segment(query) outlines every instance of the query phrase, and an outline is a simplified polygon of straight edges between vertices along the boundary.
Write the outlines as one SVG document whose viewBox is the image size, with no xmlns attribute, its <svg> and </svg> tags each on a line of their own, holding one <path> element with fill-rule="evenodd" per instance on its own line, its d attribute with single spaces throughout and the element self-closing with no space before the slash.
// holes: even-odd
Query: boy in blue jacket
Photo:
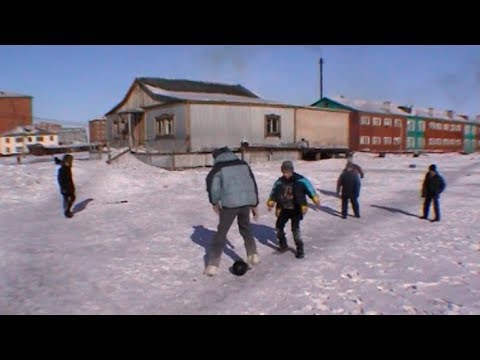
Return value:
<svg viewBox="0 0 480 360">
<path fill-rule="evenodd" d="M 300 223 L 308 209 L 307 202 L 307 195 L 319 208 L 320 204 L 319 198 L 314 188 L 309 180 L 303 176 L 294 172 L 294 167 L 292 161 L 283 161 L 281 168 L 283 176 L 276 180 L 274 184 L 267 202 L 268 211 L 272 210 L 276 202 L 276 212 L 277 218 L 276 225 L 277 237 L 279 241 L 279 250 L 284 251 L 288 249 L 286 237 L 284 230 L 286 223 L 291 219 L 291 228 L 296 248 L 296 258 L 304 258 L 304 244 L 301 238 Z"/>
</svg>

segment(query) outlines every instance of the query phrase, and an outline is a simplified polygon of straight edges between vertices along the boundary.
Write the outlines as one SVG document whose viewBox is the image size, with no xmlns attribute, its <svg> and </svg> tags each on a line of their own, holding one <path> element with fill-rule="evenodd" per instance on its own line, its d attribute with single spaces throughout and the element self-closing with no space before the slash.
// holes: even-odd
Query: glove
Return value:
<svg viewBox="0 0 480 360">
<path fill-rule="evenodd" d="M 253 207 L 251 210 L 252 212 L 254 221 L 256 221 L 257 223 L 259 216 L 258 208 L 257 207 Z"/>
<path fill-rule="evenodd" d="M 319 206 L 320 208 L 320 200 L 317 194 L 316 196 L 314 196 L 312 200 L 318 208 Z"/>
<path fill-rule="evenodd" d="M 308 210 L 308 206 L 306 205 L 302 205 L 301 207 L 301 211 L 304 216 L 306 214 Z"/>
<path fill-rule="evenodd" d="M 275 202 L 271 200 L 267 201 L 267 207 L 268 211 L 271 211 L 274 206 Z"/>
<path fill-rule="evenodd" d="M 220 213 L 220 207 L 217 203 L 216 205 L 213 205 L 213 211 L 217 214 L 219 215 Z"/>
<path fill-rule="evenodd" d="M 276 207 L 275 213 L 276 217 L 280 217 L 279 216 L 281 212 L 281 208 L 279 206 L 277 209 Z"/>
</svg>

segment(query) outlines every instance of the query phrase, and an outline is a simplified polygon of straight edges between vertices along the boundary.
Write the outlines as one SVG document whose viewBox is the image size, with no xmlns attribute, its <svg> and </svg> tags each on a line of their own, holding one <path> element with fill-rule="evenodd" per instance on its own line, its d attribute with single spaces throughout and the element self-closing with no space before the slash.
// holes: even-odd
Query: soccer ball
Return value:
<svg viewBox="0 0 480 360">
<path fill-rule="evenodd" d="M 245 261 L 241 260 L 236 260 L 238 261 L 235 261 L 232 267 L 232 273 L 235 275 L 240 276 L 244 275 L 247 271 L 248 269 L 248 265 Z"/>
</svg>

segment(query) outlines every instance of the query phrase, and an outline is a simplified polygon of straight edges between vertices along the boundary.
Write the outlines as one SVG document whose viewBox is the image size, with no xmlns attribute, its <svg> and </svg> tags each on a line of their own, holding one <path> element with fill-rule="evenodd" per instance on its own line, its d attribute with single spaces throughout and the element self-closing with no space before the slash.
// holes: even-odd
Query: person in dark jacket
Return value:
<svg viewBox="0 0 480 360">
<path fill-rule="evenodd" d="M 428 219 L 429 211 L 432 200 L 434 205 L 435 217 L 431 222 L 436 222 L 440 221 L 440 207 L 439 200 L 440 194 L 445 190 L 446 184 L 442 176 L 438 174 L 437 169 L 435 164 L 430 165 L 423 183 L 421 196 L 424 198 L 423 211 L 423 215 L 420 219 Z"/>
<path fill-rule="evenodd" d="M 350 201 L 354 212 L 355 217 L 360 218 L 360 209 L 358 199 L 360 192 L 360 182 L 359 175 L 355 171 L 353 163 L 347 163 L 346 169 L 342 172 L 337 182 L 337 194 L 340 195 L 341 190 L 341 206 L 342 218 L 347 219 L 348 201 Z"/>
<path fill-rule="evenodd" d="M 288 249 L 286 237 L 284 230 L 286 223 L 291 219 L 291 228 L 296 248 L 296 258 L 304 258 L 304 244 L 301 237 L 300 222 L 308 209 L 307 200 L 307 196 L 320 208 L 320 200 L 314 188 L 309 180 L 303 176 L 294 172 L 294 167 L 292 161 L 283 161 L 281 168 L 283 176 L 277 179 L 273 186 L 267 202 L 268 211 L 271 211 L 276 202 L 276 212 L 277 218 L 276 225 L 277 237 L 279 241 L 279 250 L 284 251 Z"/>
<path fill-rule="evenodd" d="M 74 216 L 71 210 L 73 204 L 76 198 L 75 193 L 75 188 L 72 175 L 73 155 L 66 154 L 61 161 L 57 158 L 55 158 L 55 162 L 61 165 L 60 169 L 59 169 L 57 178 L 61 193 L 63 197 L 63 203 L 64 213 L 65 217 L 70 218 Z"/>
<path fill-rule="evenodd" d="M 257 252 L 256 243 L 250 228 L 250 211 L 253 215 L 254 219 L 258 220 L 258 190 L 255 178 L 249 166 L 245 161 L 241 160 L 227 147 L 213 150 L 214 164 L 206 179 L 206 184 L 210 202 L 213 206 L 213 210 L 220 216 L 218 230 L 208 251 L 208 262 L 204 274 L 208 276 L 213 276 L 217 274 L 223 250 L 227 241 L 226 236 L 233 222 L 237 218 L 239 231 L 244 240 L 247 256 L 247 263 L 252 266 L 258 264 L 260 260 Z"/>
<path fill-rule="evenodd" d="M 347 159 L 347 165 L 350 164 L 353 166 L 353 170 L 362 180 L 364 177 L 364 172 L 362 168 L 357 164 L 353 162 L 353 159 L 350 155 Z M 346 171 L 346 168 L 345 169 Z"/>
</svg>

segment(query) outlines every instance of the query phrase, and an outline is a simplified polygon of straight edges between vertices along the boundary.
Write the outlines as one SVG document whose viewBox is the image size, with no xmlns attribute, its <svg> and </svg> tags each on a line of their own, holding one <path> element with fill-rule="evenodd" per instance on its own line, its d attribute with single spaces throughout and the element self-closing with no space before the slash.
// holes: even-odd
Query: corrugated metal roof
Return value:
<svg viewBox="0 0 480 360">
<path fill-rule="evenodd" d="M 18 126 L 13 129 L 0 133 L 0 136 L 16 136 L 23 135 L 27 136 L 32 135 L 45 135 L 56 134 L 56 132 L 49 132 L 35 127 L 29 126 Z"/>
<path fill-rule="evenodd" d="M 160 88 L 168 91 L 181 92 L 208 93 L 216 93 L 256 98 L 258 96 L 247 89 L 240 85 L 234 85 L 218 83 L 197 81 L 178 79 L 153 78 L 149 77 L 141 77 L 136 79 L 143 84 L 152 86 L 156 88 Z"/>
<path fill-rule="evenodd" d="M 377 113 L 382 114 L 393 115 L 406 116 L 410 114 L 398 108 L 401 105 L 388 101 L 372 101 L 368 100 L 347 98 L 342 96 L 336 96 L 331 98 L 332 100 L 341 104 L 362 112 Z"/>
<path fill-rule="evenodd" d="M 22 94 L 11 92 L 4 91 L 0 90 L 0 98 L 8 98 L 25 97 L 33 97 L 31 96 Z"/>
<path fill-rule="evenodd" d="M 179 100 L 202 101 L 223 102 L 246 103 L 256 103 L 263 104 L 280 105 L 284 105 L 284 104 L 277 102 L 256 97 L 256 98 L 244 96 L 231 95 L 227 94 L 219 93 L 186 92 L 164 90 L 160 88 L 154 87 L 150 85 L 145 85 L 149 91 L 156 95 L 166 96 L 170 98 Z"/>
<path fill-rule="evenodd" d="M 471 122 L 474 120 L 463 117 L 466 115 L 457 114 L 453 111 L 449 114 L 449 110 L 438 109 L 434 108 L 420 107 L 413 106 L 413 107 L 406 106 L 391 102 L 388 108 L 386 102 L 346 98 L 342 96 L 336 96 L 331 98 L 334 101 L 359 111 L 365 112 L 387 114 L 406 116 L 417 116 L 419 117 L 435 119 L 451 121 Z M 410 112 L 401 109 L 400 107 L 407 109 L 409 108 Z"/>
<path fill-rule="evenodd" d="M 413 107 L 410 115 L 414 115 L 415 116 L 428 118 L 445 120 L 454 121 L 460 121 L 465 122 L 470 121 L 453 112 L 451 117 L 449 117 L 446 110 L 432 108 L 430 108 Z"/>
</svg>

